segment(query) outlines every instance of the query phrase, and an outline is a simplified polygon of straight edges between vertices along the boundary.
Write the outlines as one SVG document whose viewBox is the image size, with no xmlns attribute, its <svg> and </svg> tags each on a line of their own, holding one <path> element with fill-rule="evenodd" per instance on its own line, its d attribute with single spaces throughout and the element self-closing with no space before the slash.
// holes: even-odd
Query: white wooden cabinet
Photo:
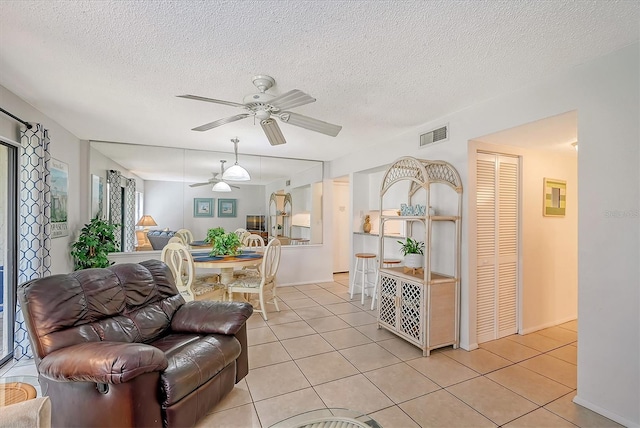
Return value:
<svg viewBox="0 0 640 428">
<path fill-rule="evenodd" d="M 448 162 L 423 160 L 404 156 L 393 163 L 383 178 L 380 195 L 380 206 L 385 206 L 384 197 L 399 182 L 410 181 L 407 202 L 410 206 L 419 198 L 428 207 L 432 206 L 431 192 L 433 184 L 442 185 L 448 192 L 455 191 L 454 198 L 442 197 L 450 206 L 433 206 L 438 215 L 431 215 L 427 209 L 425 215 L 401 216 L 380 214 L 380 255 L 378 294 L 378 326 L 386 329 L 422 349 L 424 356 L 428 356 L 433 349 L 451 345 L 456 349 L 459 343 L 460 267 L 462 187 L 460 178 L 456 170 Z M 382 237 L 388 224 L 399 221 L 405 222 L 407 236 L 425 242 L 423 270 L 418 273 L 399 267 L 387 268 L 383 266 L 385 241 Z M 451 273 L 441 273 L 432 271 L 435 248 L 448 248 L 437 255 L 442 259 L 450 258 Z M 453 224 L 453 233 L 437 235 L 449 242 L 433 242 L 434 229 L 446 224 Z M 415 223 L 422 224 L 421 237 L 413 234 Z M 406 185 L 397 187 L 407 189 Z"/>
</svg>

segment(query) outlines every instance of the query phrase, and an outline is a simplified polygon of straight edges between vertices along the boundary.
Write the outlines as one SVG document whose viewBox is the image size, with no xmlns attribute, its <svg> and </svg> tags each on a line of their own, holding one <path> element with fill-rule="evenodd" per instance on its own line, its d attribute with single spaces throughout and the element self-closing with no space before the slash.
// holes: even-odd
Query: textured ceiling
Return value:
<svg viewBox="0 0 640 428">
<path fill-rule="evenodd" d="M 442 115 L 523 86 L 554 73 L 564 71 L 638 40 L 640 11 L 638 1 L 330 1 L 5 1 L 0 1 L 0 83 L 82 139 L 232 151 L 231 137 L 239 136 L 241 153 L 329 160 L 363 149 Z M 344 127 L 336 139 L 286 124 L 280 126 L 289 144 L 270 147 L 259 125 L 249 118 L 200 133 L 189 130 L 196 126 L 243 112 L 238 108 L 176 98 L 176 94 L 191 94 L 237 102 L 255 90 L 250 78 L 257 74 L 269 74 L 277 80 L 270 93 L 277 94 L 296 88 L 311 94 L 318 101 L 291 110 Z"/>
</svg>

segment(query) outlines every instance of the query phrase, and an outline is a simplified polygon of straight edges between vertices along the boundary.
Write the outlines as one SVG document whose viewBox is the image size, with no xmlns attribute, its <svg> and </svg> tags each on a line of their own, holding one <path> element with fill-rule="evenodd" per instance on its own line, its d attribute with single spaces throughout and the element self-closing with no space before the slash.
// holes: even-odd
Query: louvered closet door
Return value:
<svg viewBox="0 0 640 428">
<path fill-rule="evenodd" d="M 519 158 L 485 153 L 477 153 L 477 197 L 476 201 L 477 215 L 477 329 L 478 343 L 484 342 L 506 336 L 517 332 L 518 225 L 519 195 L 518 175 Z"/>
</svg>

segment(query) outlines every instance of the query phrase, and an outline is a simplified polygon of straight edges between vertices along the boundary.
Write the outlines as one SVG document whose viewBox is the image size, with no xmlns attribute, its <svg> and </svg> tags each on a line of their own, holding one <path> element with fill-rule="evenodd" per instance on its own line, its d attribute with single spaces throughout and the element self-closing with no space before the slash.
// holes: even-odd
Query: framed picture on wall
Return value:
<svg viewBox="0 0 640 428">
<path fill-rule="evenodd" d="M 236 217 L 236 199 L 218 199 L 218 217 Z"/>
<path fill-rule="evenodd" d="M 52 158 L 50 167 L 51 183 L 51 237 L 55 238 L 67 236 L 69 235 L 67 219 L 68 209 L 67 211 L 68 188 L 68 165 L 62 161 Z"/>
<path fill-rule="evenodd" d="M 560 217 L 565 216 L 566 204 L 566 181 L 562 180 L 548 178 L 544 178 L 544 195 L 543 216 L 551 216 Z"/>
<path fill-rule="evenodd" d="M 214 198 L 194 198 L 194 217 L 214 217 Z"/>
</svg>

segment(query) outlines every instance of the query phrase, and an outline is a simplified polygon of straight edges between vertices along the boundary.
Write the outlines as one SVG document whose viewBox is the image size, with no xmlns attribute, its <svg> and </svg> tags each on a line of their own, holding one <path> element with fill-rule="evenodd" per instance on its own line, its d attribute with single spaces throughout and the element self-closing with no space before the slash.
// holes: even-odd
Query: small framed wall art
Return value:
<svg viewBox="0 0 640 428">
<path fill-rule="evenodd" d="M 237 217 L 236 210 L 236 199 L 218 199 L 218 217 Z"/>
<path fill-rule="evenodd" d="M 214 217 L 214 198 L 194 198 L 194 217 Z"/>
<path fill-rule="evenodd" d="M 566 204 L 566 181 L 557 179 L 548 178 L 544 178 L 544 190 L 543 213 L 544 216 L 550 216 L 561 217 L 565 216 Z"/>
</svg>

